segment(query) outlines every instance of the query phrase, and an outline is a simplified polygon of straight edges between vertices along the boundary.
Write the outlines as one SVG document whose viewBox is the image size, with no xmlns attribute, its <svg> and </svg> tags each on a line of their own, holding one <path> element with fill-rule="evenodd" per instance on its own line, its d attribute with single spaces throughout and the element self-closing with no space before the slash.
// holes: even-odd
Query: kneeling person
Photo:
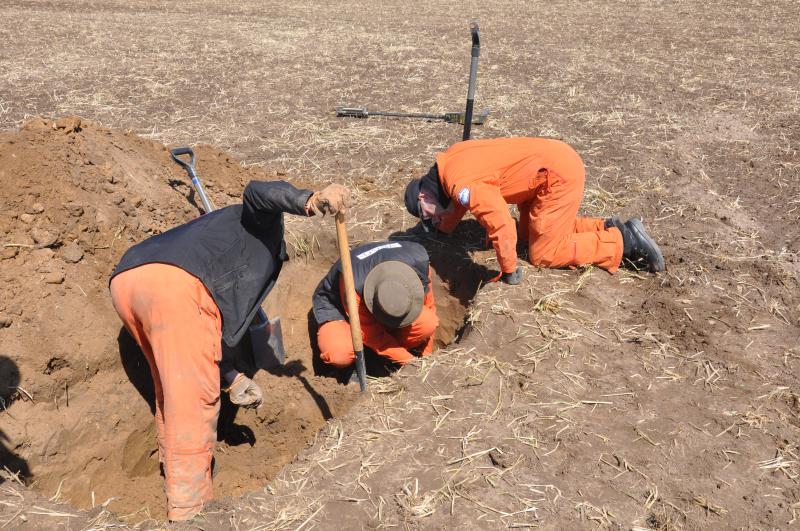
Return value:
<svg viewBox="0 0 800 531">
<path fill-rule="evenodd" d="M 604 219 L 577 216 L 584 192 L 585 172 L 582 160 L 573 148 L 558 140 L 543 138 L 497 138 L 459 142 L 436 156 L 436 162 L 425 177 L 410 181 L 405 193 L 405 204 L 410 214 L 421 219 L 424 227 L 432 226 L 443 233 L 451 233 L 468 210 L 486 230 L 495 250 L 501 270 L 500 280 L 512 284 L 520 283 L 522 269 L 517 267 L 517 239 L 527 243 L 529 260 L 536 266 L 555 268 L 594 264 L 613 273 L 623 264 L 641 267 L 653 272 L 665 270 L 664 259 L 659 247 L 647 233 L 641 221 L 635 218 L 623 223 L 617 218 Z M 517 204 L 520 213 L 518 234 L 508 204 Z"/>
<path fill-rule="evenodd" d="M 376 353 L 398 364 L 404 364 L 413 359 L 414 354 L 425 356 L 432 352 L 434 333 L 439 324 L 430 277 L 429 257 L 424 247 L 414 242 L 381 241 L 363 245 L 350 250 L 363 344 Z M 346 310 L 344 284 L 341 272 L 341 262 L 337 261 L 317 287 L 313 296 L 313 312 L 318 325 L 318 341 L 323 362 L 341 368 L 351 366 L 355 360 L 350 326 Z"/>
</svg>

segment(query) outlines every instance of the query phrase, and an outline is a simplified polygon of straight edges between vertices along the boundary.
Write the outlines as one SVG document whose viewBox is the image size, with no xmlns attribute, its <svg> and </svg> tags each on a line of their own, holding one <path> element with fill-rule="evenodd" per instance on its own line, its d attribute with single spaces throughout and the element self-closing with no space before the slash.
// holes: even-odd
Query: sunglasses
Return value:
<svg viewBox="0 0 800 531">
<path fill-rule="evenodd" d="M 424 217 L 422 205 L 422 201 L 418 201 L 418 211 L 420 214 L 420 223 L 424 231 L 428 233 L 435 231 L 435 226 L 431 218 Z"/>
</svg>

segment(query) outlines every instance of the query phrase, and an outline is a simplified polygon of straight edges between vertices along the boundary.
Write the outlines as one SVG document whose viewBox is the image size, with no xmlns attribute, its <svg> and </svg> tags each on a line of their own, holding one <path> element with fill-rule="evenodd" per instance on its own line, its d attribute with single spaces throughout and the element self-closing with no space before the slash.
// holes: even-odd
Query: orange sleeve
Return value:
<svg viewBox="0 0 800 531">
<path fill-rule="evenodd" d="M 470 210 L 480 224 L 487 230 L 488 236 L 494 247 L 502 273 L 514 272 L 517 264 L 516 246 L 517 240 L 516 227 L 506 202 L 497 186 L 485 183 L 477 183 L 470 187 L 470 195 L 469 202 Z"/>
<path fill-rule="evenodd" d="M 406 348 L 402 347 L 394 337 L 386 331 L 384 327 L 376 320 L 368 310 L 365 304 L 359 298 L 359 316 L 362 333 L 362 338 L 364 345 L 375 351 L 378 354 L 400 364 L 404 364 L 413 359 L 414 357 Z"/>
</svg>

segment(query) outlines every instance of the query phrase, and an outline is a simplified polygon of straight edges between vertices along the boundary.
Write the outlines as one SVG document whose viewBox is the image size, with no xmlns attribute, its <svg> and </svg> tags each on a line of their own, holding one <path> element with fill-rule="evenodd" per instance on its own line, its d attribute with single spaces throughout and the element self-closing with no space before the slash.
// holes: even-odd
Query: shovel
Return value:
<svg viewBox="0 0 800 531">
<path fill-rule="evenodd" d="M 255 366 L 260 369 L 269 370 L 285 363 L 285 354 L 280 317 L 269 319 L 260 307 L 249 327 L 252 351 Z M 193 150 L 188 147 L 171 149 L 172 159 L 186 170 L 201 201 L 206 214 L 215 211 L 213 206 L 206 194 L 195 169 L 195 156 Z M 179 157 L 189 155 L 188 161 Z"/>
<path fill-rule="evenodd" d="M 356 362 L 356 373 L 361 392 L 366 391 L 366 373 L 363 349 L 362 335 L 355 290 L 351 259 L 349 246 L 344 217 L 343 213 L 337 213 L 335 217 L 338 247 L 341 262 L 349 321 Z"/>
</svg>

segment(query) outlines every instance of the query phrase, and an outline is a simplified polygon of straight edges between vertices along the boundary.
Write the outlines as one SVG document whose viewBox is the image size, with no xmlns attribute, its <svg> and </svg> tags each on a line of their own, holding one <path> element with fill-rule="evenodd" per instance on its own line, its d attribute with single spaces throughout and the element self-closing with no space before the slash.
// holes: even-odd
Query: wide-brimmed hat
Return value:
<svg viewBox="0 0 800 531">
<path fill-rule="evenodd" d="M 424 287 L 417 273 L 405 263 L 397 261 L 386 261 L 373 268 L 366 277 L 363 291 L 364 301 L 368 309 L 377 320 L 386 326 L 393 329 L 402 328 L 414 322 L 421 313 L 424 299 Z"/>
</svg>

